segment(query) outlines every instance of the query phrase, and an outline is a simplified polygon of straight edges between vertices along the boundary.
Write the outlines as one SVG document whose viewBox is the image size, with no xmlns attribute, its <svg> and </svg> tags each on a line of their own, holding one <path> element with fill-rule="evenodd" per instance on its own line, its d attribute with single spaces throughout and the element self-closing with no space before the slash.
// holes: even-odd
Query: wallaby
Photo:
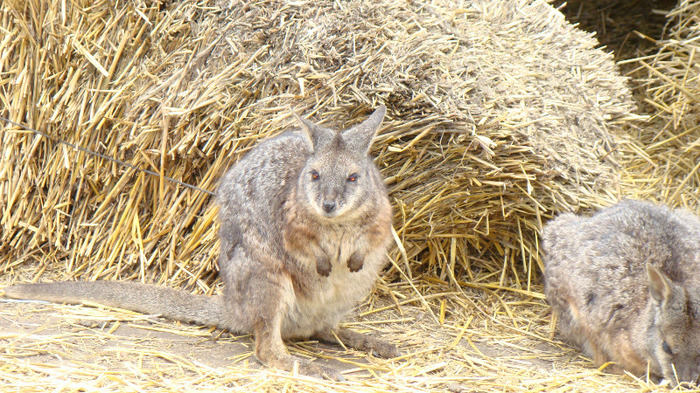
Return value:
<svg viewBox="0 0 700 393">
<path fill-rule="evenodd" d="M 638 375 L 647 373 L 674 383 L 697 383 L 700 376 L 700 219 L 687 211 L 674 210 L 648 202 L 625 200 L 590 217 L 581 217 L 569 213 L 560 215 L 544 227 L 545 296 L 558 320 L 558 329 L 565 339 L 579 346 L 600 365 L 610 361 L 617 363 L 617 367 Z"/>
<path fill-rule="evenodd" d="M 389 358 L 398 356 L 398 349 L 390 343 L 338 327 L 339 320 L 359 301 L 369 293 L 386 261 L 385 255 L 391 240 L 391 207 L 382 177 L 369 155 L 370 145 L 385 115 L 386 107 L 380 106 L 370 117 L 360 124 L 340 132 L 314 124 L 295 115 L 301 130 L 289 131 L 260 143 L 236 163 L 224 176 L 218 189 L 221 246 L 219 262 L 224 288 L 221 296 L 204 296 L 146 284 L 112 281 L 21 284 L 4 288 L 6 297 L 70 303 L 91 302 L 227 329 L 234 332 L 254 334 L 256 357 L 263 363 L 286 370 L 292 370 L 297 361 L 299 373 L 338 380 L 345 379 L 336 369 L 296 358 L 288 353 L 282 340 L 313 337 L 323 341 L 342 344 Z"/>
</svg>

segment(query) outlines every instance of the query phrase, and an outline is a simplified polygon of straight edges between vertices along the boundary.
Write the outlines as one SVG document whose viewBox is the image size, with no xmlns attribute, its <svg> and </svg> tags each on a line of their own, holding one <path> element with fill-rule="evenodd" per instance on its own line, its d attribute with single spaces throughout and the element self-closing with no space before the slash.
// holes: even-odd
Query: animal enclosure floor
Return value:
<svg viewBox="0 0 700 393">
<path fill-rule="evenodd" d="M 0 301 L 0 383 L 7 391 L 83 391 L 87 392 L 192 391 L 236 391 L 421 392 L 444 391 L 458 392 L 595 391 L 646 391 L 660 388 L 628 375 L 611 375 L 599 371 L 577 351 L 556 339 L 550 340 L 550 318 L 545 301 L 518 294 L 485 292 L 476 289 L 466 293 L 448 288 L 419 297 L 408 288 L 383 288 L 358 308 L 353 319 L 346 321 L 348 327 L 392 341 L 400 347 L 403 355 L 398 359 L 384 360 L 365 353 L 310 341 L 290 343 L 290 351 L 298 356 L 333 365 L 344 373 L 348 382 L 338 383 L 300 376 L 261 366 L 254 358 L 251 335 L 234 336 L 221 331 L 113 309 L 32 302 Z"/>
</svg>

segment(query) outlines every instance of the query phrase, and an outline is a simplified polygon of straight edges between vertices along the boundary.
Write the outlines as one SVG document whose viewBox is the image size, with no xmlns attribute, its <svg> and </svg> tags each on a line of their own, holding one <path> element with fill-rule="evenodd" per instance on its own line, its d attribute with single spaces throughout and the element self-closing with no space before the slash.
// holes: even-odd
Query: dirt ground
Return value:
<svg viewBox="0 0 700 393">
<path fill-rule="evenodd" d="M 344 373 L 347 382 L 339 383 L 314 379 L 264 367 L 253 357 L 251 335 L 235 336 L 221 331 L 118 310 L 94 307 L 0 300 L 0 381 L 4 391 L 192 391 L 369 391 L 426 392 L 430 391 L 481 392 L 569 391 L 572 387 L 589 386 L 593 389 L 619 387 L 620 391 L 646 391 L 657 388 L 629 375 L 612 375 L 599 371 L 576 350 L 557 340 L 550 340 L 550 318 L 545 301 L 524 295 L 486 293 L 477 289 L 468 293 L 451 291 L 448 287 L 420 298 L 408 288 L 392 288 L 390 295 L 386 286 L 358 308 L 356 315 L 346 323 L 349 327 L 393 341 L 399 346 L 403 354 L 399 359 L 387 360 L 337 346 L 308 342 L 289 343 L 290 352 L 298 356 L 333 365 Z"/>
</svg>

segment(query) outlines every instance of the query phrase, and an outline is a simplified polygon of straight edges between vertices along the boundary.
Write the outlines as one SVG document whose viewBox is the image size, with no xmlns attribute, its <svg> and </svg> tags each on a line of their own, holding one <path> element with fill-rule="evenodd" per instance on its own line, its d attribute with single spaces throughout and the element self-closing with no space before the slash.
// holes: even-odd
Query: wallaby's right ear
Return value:
<svg viewBox="0 0 700 393">
<path fill-rule="evenodd" d="M 656 267 L 648 263 L 646 265 L 649 281 L 649 287 L 650 293 L 653 299 L 661 304 L 665 303 L 671 297 L 672 289 L 672 285 L 667 276 Z"/>
<path fill-rule="evenodd" d="M 309 148 L 311 152 L 315 151 L 316 138 L 315 140 L 314 131 L 315 125 L 309 121 L 300 117 L 296 112 L 292 110 L 292 112 L 298 123 L 301 129 L 303 137 L 307 143 Z"/>
</svg>

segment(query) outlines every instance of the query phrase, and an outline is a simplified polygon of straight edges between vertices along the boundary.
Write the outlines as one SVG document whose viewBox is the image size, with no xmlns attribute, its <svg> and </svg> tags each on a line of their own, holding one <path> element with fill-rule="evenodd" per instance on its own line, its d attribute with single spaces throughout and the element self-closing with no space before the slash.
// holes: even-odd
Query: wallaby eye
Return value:
<svg viewBox="0 0 700 393">
<path fill-rule="evenodd" d="M 666 341 L 663 341 L 662 346 L 663 351 L 667 353 L 669 355 L 673 355 L 673 353 L 670 347 Z"/>
<path fill-rule="evenodd" d="M 356 173 L 352 173 L 354 174 L 349 175 L 347 179 L 348 182 L 356 182 L 358 175 Z"/>
<path fill-rule="evenodd" d="M 318 180 L 320 177 L 319 173 L 315 170 L 313 170 L 310 172 L 312 180 Z"/>
</svg>

